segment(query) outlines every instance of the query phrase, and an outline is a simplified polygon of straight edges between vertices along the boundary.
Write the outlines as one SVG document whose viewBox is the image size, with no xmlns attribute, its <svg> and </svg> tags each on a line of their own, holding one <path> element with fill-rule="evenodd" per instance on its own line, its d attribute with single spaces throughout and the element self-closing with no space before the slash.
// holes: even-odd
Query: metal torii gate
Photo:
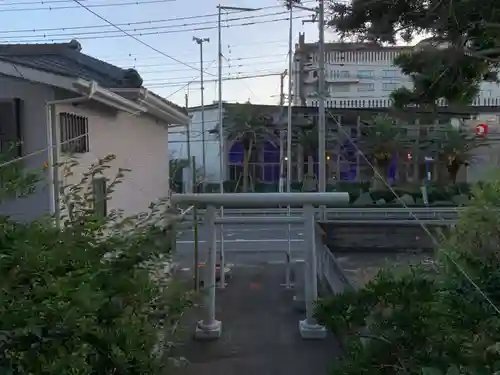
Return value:
<svg viewBox="0 0 500 375">
<path fill-rule="evenodd" d="M 347 204 L 349 200 L 349 193 L 335 192 L 327 193 L 272 193 L 268 194 L 256 193 L 237 193 L 175 194 L 171 195 L 171 203 L 175 205 L 183 203 L 192 205 L 203 204 L 207 206 L 206 213 L 206 223 L 211 229 L 211 237 L 207 267 L 208 279 L 206 285 L 205 305 L 204 318 L 197 323 L 195 338 L 200 339 L 216 339 L 220 337 L 222 332 L 222 322 L 217 320 L 215 315 L 216 277 L 216 258 L 217 224 L 232 223 L 252 224 L 275 223 L 287 224 L 300 222 L 305 224 L 305 243 L 308 247 L 306 256 L 304 292 L 306 305 L 306 319 L 299 322 L 299 329 L 302 337 L 307 339 L 324 338 L 326 334 L 325 328 L 317 323 L 314 317 L 314 303 L 318 296 L 317 285 L 317 267 L 315 237 L 315 212 L 314 205 L 328 206 L 334 204 Z M 257 208 L 272 207 L 278 205 L 303 205 L 303 217 L 286 216 L 282 217 L 224 217 L 216 218 L 216 210 L 221 207 L 228 208 L 241 205 L 253 205 Z M 220 264 L 221 268 L 226 265 Z"/>
</svg>

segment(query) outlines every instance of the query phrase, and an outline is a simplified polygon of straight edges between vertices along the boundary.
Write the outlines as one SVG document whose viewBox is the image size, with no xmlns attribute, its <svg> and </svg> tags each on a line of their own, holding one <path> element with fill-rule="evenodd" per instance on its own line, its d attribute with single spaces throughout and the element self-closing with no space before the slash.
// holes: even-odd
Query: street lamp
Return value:
<svg viewBox="0 0 500 375">
<path fill-rule="evenodd" d="M 220 193 L 223 193 L 223 181 L 224 159 L 224 140 L 223 117 L 222 85 L 222 32 L 221 21 L 222 11 L 227 10 L 246 12 L 249 12 L 261 10 L 261 8 L 250 8 L 229 6 L 217 5 L 218 13 L 218 116 L 219 136 L 220 170 Z"/>
<path fill-rule="evenodd" d="M 223 170 L 224 172 L 225 158 L 224 146 L 225 140 L 223 122 L 223 112 L 222 89 L 222 34 L 221 21 L 222 11 L 226 10 L 227 11 L 231 10 L 234 11 L 249 12 L 261 10 L 261 8 L 251 8 L 217 5 L 218 13 L 218 110 L 219 144 L 219 153 L 220 175 L 219 188 L 222 195 L 224 192 L 224 187 L 223 183 L 224 179 Z M 224 240 L 223 225 L 220 225 L 220 256 L 219 260 L 220 270 L 220 287 L 225 289 L 225 268 L 224 245 Z M 223 217 L 223 208 L 221 205 L 221 217 Z"/>
<path fill-rule="evenodd" d="M 193 37 L 193 41 L 200 46 L 200 73 L 201 103 L 201 113 L 202 151 L 203 178 L 203 191 L 205 191 L 206 181 L 206 145 L 205 136 L 206 138 L 205 131 L 206 131 L 205 126 L 205 121 L 204 98 L 204 73 L 203 44 L 208 42 L 211 40 L 208 38 L 203 38 Z"/>
</svg>

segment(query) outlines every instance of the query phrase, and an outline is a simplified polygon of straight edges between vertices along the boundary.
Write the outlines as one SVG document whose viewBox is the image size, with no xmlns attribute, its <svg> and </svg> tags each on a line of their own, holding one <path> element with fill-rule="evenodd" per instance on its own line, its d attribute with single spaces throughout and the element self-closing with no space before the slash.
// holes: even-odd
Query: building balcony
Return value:
<svg viewBox="0 0 500 375">
<path fill-rule="evenodd" d="M 325 78 L 326 83 L 331 84 L 356 84 L 360 82 L 359 78 L 355 77 L 347 76 L 349 77 L 329 77 Z"/>
<path fill-rule="evenodd" d="M 318 70 L 318 68 L 319 68 L 317 64 L 307 63 L 306 62 L 303 66 L 303 70 L 305 71 L 309 71 Z"/>
</svg>

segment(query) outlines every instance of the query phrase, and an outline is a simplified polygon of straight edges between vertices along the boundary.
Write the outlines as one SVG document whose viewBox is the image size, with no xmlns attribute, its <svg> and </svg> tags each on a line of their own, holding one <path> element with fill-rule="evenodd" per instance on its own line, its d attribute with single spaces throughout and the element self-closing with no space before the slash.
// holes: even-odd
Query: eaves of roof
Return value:
<svg viewBox="0 0 500 375">
<path fill-rule="evenodd" d="M 88 55 L 81 52 L 82 48 L 80 42 L 73 40 L 68 43 L 40 44 L 8 44 L 0 45 L 0 60 L 38 70 L 63 76 L 75 78 L 79 78 L 90 81 L 94 81 L 100 86 L 110 89 L 139 89 L 143 87 L 143 80 L 139 73 L 134 69 L 124 69 Z M 181 112 L 186 113 L 185 109 L 163 98 L 157 96 Z"/>
</svg>

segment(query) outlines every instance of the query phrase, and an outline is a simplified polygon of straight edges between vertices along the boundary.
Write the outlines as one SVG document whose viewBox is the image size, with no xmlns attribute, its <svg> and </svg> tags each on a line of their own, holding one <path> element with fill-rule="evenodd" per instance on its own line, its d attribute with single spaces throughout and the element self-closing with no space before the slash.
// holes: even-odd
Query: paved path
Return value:
<svg viewBox="0 0 500 375">
<path fill-rule="evenodd" d="M 222 336 L 218 341 L 206 342 L 189 341 L 180 349 L 181 353 L 189 362 L 186 368 L 180 370 L 178 375 L 327 375 L 330 368 L 339 354 L 339 347 L 335 339 L 330 337 L 325 340 L 309 341 L 301 339 L 298 329 L 298 323 L 305 315 L 294 312 L 292 306 L 292 292 L 281 287 L 284 271 L 284 266 L 269 264 L 234 268 L 233 278 L 225 290 L 217 290 L 217 319 L 222 321 Z"/>
</svg>

